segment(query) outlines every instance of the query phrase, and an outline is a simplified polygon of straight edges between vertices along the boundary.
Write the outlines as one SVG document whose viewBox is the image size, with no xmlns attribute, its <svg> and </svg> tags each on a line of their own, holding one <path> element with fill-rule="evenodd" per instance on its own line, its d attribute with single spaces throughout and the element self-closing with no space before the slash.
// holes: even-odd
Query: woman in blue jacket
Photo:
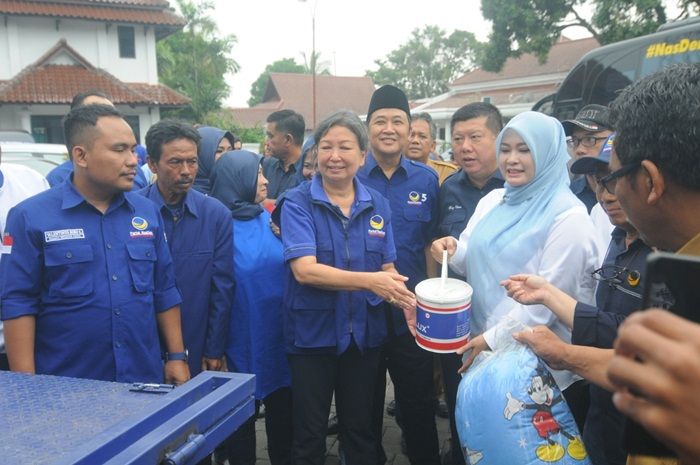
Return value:
<svg viewBox="0 0 700 465">
<path fill-rule="evenodd" d="M 294 464 L 322 465 L 324 461 L 326 428 L 332 397 L 335 392 L 336 406 L 346 463 L 352 465 L 376 463 L 376 440 L 371 423 L 372 402 L 381 346 L 386 336 L 386 324 L 383 309 L 386 302 L 403 309 L 410 326 L 415 326 L 415 296 L 405 287 L 406 278 L 397 273 L 393 264 L 396 257 L 388 202 L 377 192 L 362 185 L 355 175 L 364 162 L 368 139 L 364 124 L 351 112 L 339 112 L 321 122 L 313 137 L 318 149 L 318 173 L 309 181 L 288 192 L 276 212 L 281 211 L 281 227 L 285 260 L 288 268 L 284 302 L 285 319 L 284 340 L 291 371 L 294 408 L 294 438 L 292 450 Z"/>
<path fill-rule="evenodd" d="M 282 331 L 282 304 L 284 265 L 281 242 L 269 228 L 270 214 L 259 205 L 266 198 L 267 182 L 262 173 L 260 155 L 241 150 L 224 153 L 215 163 L 211 178 L 211 195 L 230 209 L 233 220 L 233 243 L 235 289 L 226 350 L 226 359 L 230 371 L 256 374 L 255 397 L 258 405 L 263 401 L 266 410 L 265 423 L 268 441 L 268 454 L 273 465 L 289 465 L 292 434 L 292 411 L 289 369 L 284 351 Z M 230 465 L 254 465 L 256 458 L 254 416 L 226 441 L 227 457 Z"/>
</svg>

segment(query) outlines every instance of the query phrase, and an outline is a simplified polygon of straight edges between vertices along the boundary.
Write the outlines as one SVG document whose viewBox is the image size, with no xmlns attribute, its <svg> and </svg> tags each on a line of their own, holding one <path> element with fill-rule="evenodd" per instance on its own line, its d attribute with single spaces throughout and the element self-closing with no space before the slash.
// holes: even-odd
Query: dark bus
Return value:
<svg viewBox="0 0 700 465">
<path fill-rule="evenodd" d="M 544 112 L 562 120 L 574 118 L 580 108 L 588 104 L 597 104 L 608 105 L 617 95 L 620 90 L 639 78 L 652 73 L 670 64 L 683 62 L 700 63 L 700 17 L 693 17 L 685 20 L 668 23 L 662 26 L 655 33 L 603 46 L 584 55 L 564 80 L 556 93 L 544 98 L 535 104 L 533 110 Z"/>
</svg>

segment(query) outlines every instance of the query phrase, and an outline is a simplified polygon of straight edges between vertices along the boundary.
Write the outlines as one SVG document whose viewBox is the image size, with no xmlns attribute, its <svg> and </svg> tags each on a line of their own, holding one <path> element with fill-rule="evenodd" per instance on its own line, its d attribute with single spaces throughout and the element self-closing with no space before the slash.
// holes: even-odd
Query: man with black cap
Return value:
<svg viewBox="0 0 700 465">
<path fill-rule="evenodd" d="M 409 160 L 402 155 L 407 146 L 410 127 L 410 111 L 406 94 L 396 87 L 387 84 L 375 91 L 371 99 L 367 115 L 367 121 L 371 150 L 358 174 L 360 181 L 378 191 L 390 201 L 397 254 L 396 266 L 399 272 L 408 277 L 407 287 L 413 291 L 417 283 L 427 278 L 429 268 L 431 276 L 435 274 L 436 265 L 429 254 L 429 247 L 436 234 L 438 211 L 438 178 L 435 171 L 420 163 Z M 395 395 L 410 462 L 414 465 L 436 465 L 440 463 L 437 431 L 435 421 L 435 404 L 432 374 L 432 354 L 419 348 L 409 332 L 402 312 L 386 304 L 386 313 L 388 328 L 388 340 L 383 349 L 375 398 L 374 425 L 378 440 L 378 464 L 387 462 L 381 443 L 381 439 L 386 373 L 388 369 L 395 387 Z"/>
<path fill-rule="evenodd" d="M 609 122 L 609 110 L 606 106 L 591 104 L 583 107 L 573 120 L 567 120 L 562 123 L 567 137 L 567 144 L 571 155 L 575 161 L 583 157 L 596 157 L 600 152 L 604 142 L 612 133 L 612 128 Z M 597 202 L 596 197 L 591 185 L 587 182 L 585 177 L 574 179 L 570 186 L 572 191 L 586 206 L 589 212 Z"/>
</svg>

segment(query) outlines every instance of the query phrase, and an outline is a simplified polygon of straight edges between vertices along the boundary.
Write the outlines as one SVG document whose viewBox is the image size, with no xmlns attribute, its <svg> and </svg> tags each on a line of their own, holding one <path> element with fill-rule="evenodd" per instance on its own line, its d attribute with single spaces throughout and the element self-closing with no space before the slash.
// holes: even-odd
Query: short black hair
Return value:
<svg viewBox="0 0 700 465">
<path fill-rule="evenodd" d="M 501 114 L 497 107 L 489 103 L 483 102 L 473 102 L 459 108 L 453 115 L 451 119 L 451 131 L 453 130 L 456 123 L 469 120 L 476 118 L 486 117 L 486 125 L 491 132 L 495 135 L 498 135 L 503 128 L 503 119 Z"/>
<path fill-rule="evenodd" d="M 411 122 L 418 120 L 422 120 L 428 123 L 431 137 L 433 140 L 437 140 L 437 126 L 434 122 L 431 115 L 426 112 L 417 113 L 411 114 L 410 118 Z"/>
<path fill-rule="evenodd" d="M 192 141 L 196 144 L 198 149 L 201 140 L 201 136 L 197 130 L 190 124 L 182 121 L 171 119 L 166 119 L 158 122 L 150 127 L 145 137 L 146 147 L 149 159 L 157 163 L 161 157 L 163 144 L 166 144 L 174 140 L 181 139 L 187 139 Z"/>
<path fill-rule="evenodd" d="M 105 105 L 96 104 L 94 105 L 85 105 L 79 106 L 73 109 L 64 117 L 63 121 L 65 142 L 70 155 L 74 146 L 82 144 L 90 146 L 93 141 L 87 139 L 89 130 L 94 129 L 99 119 L 103 117 L 115 117 L 123 119 L 123 115 L 114 107 Z"/>
<path fill-rule="evenodd" d="M 611 104 L 611 121 L 616 130 L 616 138 L 614 144 L 615 153 L 623 165 L 634 163 L 647 159 L 655 163 L 662 172 L 675 182 L 687 188 L 700 189 L 700 125 L 700 64 L 677 64 L 643 78 L 625 88 Z"/>
<path fill-rule="evenodd" d="M 301 146 L 303 142 L 305 130 L 305 122 L 302 115 L 290 109 L 275 111 L 269 115 L 266 120 L 267 123 L 275 123 L 276 130 L 279 132 L 291 134 L 296 145 Z"/>
<path fill-rule="evenodd" d="M 103 92 L 96 90 L 90 90 L 88 91 L 79 93 L 74 96 L 71 102 L 70 107 L 71 110 L 79 106 L 83 105 L 83 103 L 88 97 L 93 96 L 101 97 L 110 101 L 113 99 Z"/>
</svg>

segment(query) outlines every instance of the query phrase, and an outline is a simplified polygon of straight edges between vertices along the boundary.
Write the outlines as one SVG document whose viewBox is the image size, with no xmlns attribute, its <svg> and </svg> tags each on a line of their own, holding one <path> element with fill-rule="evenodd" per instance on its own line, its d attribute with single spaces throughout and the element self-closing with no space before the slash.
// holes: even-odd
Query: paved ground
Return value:
<svg viewBox="0 0 700 465">
<path fill-rule="evenodd" d="M 393 417 L 387 416 L 385 412 L 384 421 L 383 446 L 388 457 L 387 464 L 392 465 L 409 465 L 408 458 L 401 453 L 400 440 L 400 430 Z M 267 441 L 264 426 L 264 420 L 258 419 L 256 423 L 257 453 L 257 458 L 256 465 L 269 465 L 270 463 L 267 453 Z M 326 465 L 339 465 L 340 463 L 338 456 L 338 443 L 336 435 L 327 437 L 327 450 Z M 444 447 L 449 437 L 449 424 L 448 420 L 436 417 L 437 427 L 441 448 Z M 390 402 L 394 397 L 392 381 L 387 377 L 387 382 L 386 403 Z"/>
</svg>

